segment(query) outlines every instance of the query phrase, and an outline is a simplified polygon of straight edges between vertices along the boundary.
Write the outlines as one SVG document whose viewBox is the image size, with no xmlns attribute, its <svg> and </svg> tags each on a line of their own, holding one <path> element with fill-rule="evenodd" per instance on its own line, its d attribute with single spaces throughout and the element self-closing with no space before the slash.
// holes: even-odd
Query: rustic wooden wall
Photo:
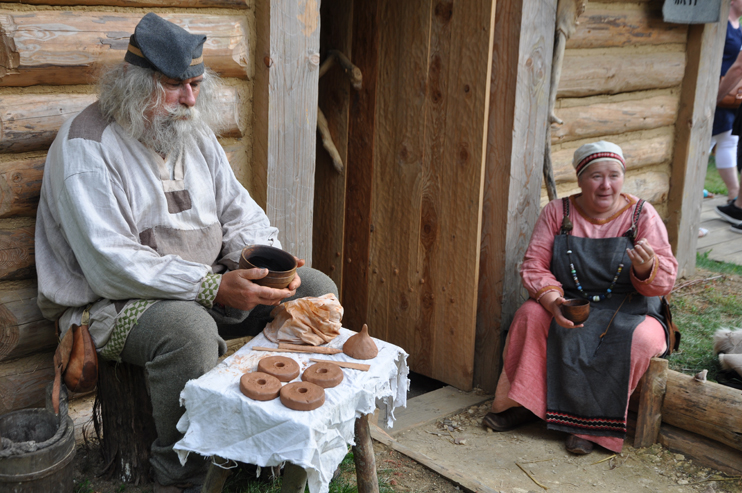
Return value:
<svg viewBox="0 0 742 493">
<path fill-rule="evenodd" d="M 578 19 L 577 30 L 567 43 L 561 79 L 559 84 L 555 114 L 565 122 L 562 126 L 552 125 L 552 158 L 559 197 L 570 195 L 579 191 L 572 165 L 572 155 L 580 145 L 597 140 L 608 140 L 622 146 L 627 163 L 627 172 L 624 190 L 650 201 L 665 218 L 667 210 L 676 122 L 686 62 L 687 26 L 662 22 L 662 0 L 645 0 L 638 2 L 609 1 L 605 2 L 588 1 L 586 11 Z M 541 194 L 541 206 L 548 201 L 544 188 Z"/>
<path fill-rule="evenodd" d="M 69 0 L 30 1 L 3 3 L 0 13 L 0 157 L 0 414 L 25 407 L 43 406 L 45 385 L 53 379 L 52 352 L 56 344 L 53 324 L 43 319 L 36 305 L 36 281 L 33 238 L 35 216 L 46 152 L 60 125 L 96 99 L 94 85 L 98 71 L 123 59 L 129 35 L 142 15 L 151 10 L 193 32 L 208 34 L 204 55 L 207 64 L 224 78 L 227 85 L 220 100 L 229 121 L 229 128 L 221 140 L 237 176 L 255 196 L 263 183 L 254 181 L 250 166 L 253 146 L 252 119 L 255 47 L 255 8 L 252 2 L 243 0 Z"/>
</svg>

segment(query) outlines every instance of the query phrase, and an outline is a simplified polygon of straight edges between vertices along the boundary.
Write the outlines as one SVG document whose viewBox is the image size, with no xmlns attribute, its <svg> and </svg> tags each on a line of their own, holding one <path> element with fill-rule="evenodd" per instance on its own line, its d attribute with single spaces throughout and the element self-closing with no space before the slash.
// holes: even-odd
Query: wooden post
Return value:
<svg viewBox="0 0 742 493">
<path fill-rule="evenodd" d="M 209 465 L 208 471 L 202 487 L 202 493 L 221 493 L 226 480 L 231 473 L 231 470 L 220 466 L 230 463 L 229 461 L 215 455 Z"/>
<path fill-rule="evenodd" d="M 678 277 L 691 276 L 695 271 L 695 259 L 701 210 L 702 192 L 707 167 L 712 125 L 719 79 L 720 62 L 725 40 L 729 0 L 723 0 L 720 16 L 722 20 L 718 23 L 690 25 L 687 40 L 687 63 L 680 96 L 680 106 L 676 122 L 675 143 L 668 203 L 669 216 L 667 222 L 667 228 L 670 241 L 679 264 Z"/>
<path fill-rule="evenodd" d="M 353 447 L 354 459 L 357 477 L 357 485 L 359 493 L 379 493 L 379 488 L 375 462 L 375 458 L 369 423 L 369 415 L 364 415 L 356 419 L 355 426 L 355 439 L 356 443 Z"/>
<path fill-rule="evenodd" d="M 311 265 L 317 112 L 320 26 L 319 0 L 307 0 L 303 2 L 287 2 L 283 0 L 261 0 L 256 7 L 256 22 L 258 26 L 258 37 L 265 36 L 264 27 L 268 22 L 270 43 L 269 53 L 263 57 L 263 65 L 258 72 L 263 72 L 263 67 L 267 68 L 267 121 L 263 120 L 259 124 L 267 127 L 266 141 L 259 144 L 258 156 L 264 155 L 266 160 L 267 186 L 266 211 L 272 225 L 280 230 L 279 238 L 284 249 Z M 255 116 L 266 117 L 265 101 Z M 257 100 L 264 88 L 257 88 L 255 96 Z M 264 44 L 259 44 L 258 49 L 264 48 Z M 266 81 L 264 72 L 262 82 Z"/>
<path fill-rule="evenodd" d="M 667 386 L 668 360 L 659 358 L 652 358 L 651 362 L 640 383 L 641 390 L 634 443 L 635 448 L 648 447 L 655 443 L 658 439 L 662 418 L 661 409 Z"/>
<path fill-rule="evenodd" d="M 515 311 L 524 300 L 518 268 L 524 254 L 540 209 L 539 205 L 545 137 L 547 128 L 549 87 L 557 1 L 515 0 L 508 2 L 496 2 L 492 80 L 490 91 L 492 103 L 489 107 L 482 225 L 474 373 L 474 383 L 487 392 L 494 392 L 499 374 L 501 346 L 501 335 L 508 327 Z"/>
</svg>

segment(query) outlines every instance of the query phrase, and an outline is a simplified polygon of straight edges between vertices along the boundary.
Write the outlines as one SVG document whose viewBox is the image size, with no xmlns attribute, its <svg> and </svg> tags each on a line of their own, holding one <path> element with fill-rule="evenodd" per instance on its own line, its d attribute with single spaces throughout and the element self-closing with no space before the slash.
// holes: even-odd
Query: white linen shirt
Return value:
<svg viewBox="0 0 742 493">
<path fill-rule="evenodd" d="M 224 269 L 236 269 L 241 250 L 248 244 L 266 244 L 280 247 L 277 228 L 271 227 L 265 214 L 235 177 L 224 152 L 213 133 L 189 142 L 181 153 L 166 160 L 130 136 L 114 121 L 105 120 L 96 102 L 62 126 L 47 155 L 36 222 L 35 248 L 39 295 L 38 304 L 45 317 L 54 320 L 61 316 L 60 329 L 79 324 L 84 307 L 92 304 L 90 330 L 99 351 L 105 346 L 124 307 L 138 300 L 151 301 L 140 305 L 135 318 L 123 335 L 124 339 L 136 319 L 153 301 L 164 299 L 198 301 L 210 309 Z"/>
</svg>

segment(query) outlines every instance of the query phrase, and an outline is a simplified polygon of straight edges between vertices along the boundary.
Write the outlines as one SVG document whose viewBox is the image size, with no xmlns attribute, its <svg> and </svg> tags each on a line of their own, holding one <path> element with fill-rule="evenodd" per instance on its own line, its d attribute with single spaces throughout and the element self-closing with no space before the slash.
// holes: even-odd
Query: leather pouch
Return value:
<svg viewBox="0 0 742 493">
<path fill-rule="evenodd" d="M 669 302 L 666 296 L 661 296 L 661 312 L 665 319 L 666 324 L 668 328 L 669 338 L 667 356 L 678 350 L 681 338 L 681 334 L 677 326 L 673 321 Z"/>
<path fill-rule="evenodd" d="M 97 350 L 88 330 L 89 313 L 87 309 L 83 315 L 83 322 L 80 326 L 72 324 L 60 341 L 54 356 L 55 377 L 52 398 L 55 413 L 59 413 L 59 395 L 62 379 L 70 392 L 79 393 L 88 392 L 94 390 L 97 384 L 98 368 Z"/>
</svg>

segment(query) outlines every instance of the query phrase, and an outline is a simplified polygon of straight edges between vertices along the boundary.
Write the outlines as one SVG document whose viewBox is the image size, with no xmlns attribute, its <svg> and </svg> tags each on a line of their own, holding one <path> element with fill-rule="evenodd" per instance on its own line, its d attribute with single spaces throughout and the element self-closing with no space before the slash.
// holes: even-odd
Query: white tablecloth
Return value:
<svg viewBox="0 0 742 493">
<path fill-rule="evenodd" d="M 206 456 L 217 456 L 263 467 L 275 466 L 287 461 L 307 469 L 310 493 L 325 493 L 334 472 L 347 453 L 348 446 L 354 444 L 354 423 L 356 418 L 380 409 L 380 419 L 385 419 L 388 426 L 392 426 L 394 407 L 406 407 L 406 397 L 409 386 L 407 360 L 408 354 L 397 346 L 375 339 L 380 352 L 375 359 L 362 361 L 351 358 L 342 353 L 330 355 L 278 352 L 252 351 L 252 346 L 277 347 L 261 333 L 238 351 L 200 378 L 187 383 L 179 398 L 186 411 L 176 427 L 186 435 L 173 446 L 183 464 L 191 451 Z M 366 363 L 372 367 L 367 372 L 343 368 L 344 380 L 339 386 L 326 390 L 325 404 L 313 411 L 294 411 L 283 406 L 278 398 L 271 401 L 255 401 L 243 395 L 239 388 L 239 379 L 246 371 L 256 371 L 259 359 L 278 354 L 292 358 L 300 364 L 301 372 L 312 364 L 310 358 Z M 327 345 L 339 349 L 354 332 L 341 328 L 341 334 Z"/>
</svg>

